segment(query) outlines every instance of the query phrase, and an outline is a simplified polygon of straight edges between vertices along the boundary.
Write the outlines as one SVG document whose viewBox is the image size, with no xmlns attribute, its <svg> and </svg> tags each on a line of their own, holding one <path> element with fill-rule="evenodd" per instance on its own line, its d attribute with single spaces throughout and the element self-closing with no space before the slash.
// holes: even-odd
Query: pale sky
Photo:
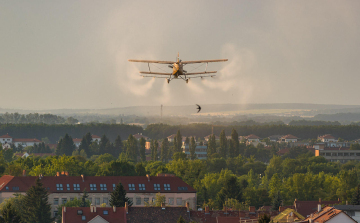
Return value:
<svg viewBox="0 0 360 223">
<path fill-rule="evenodd" d="M 179 105 L 202 104 L 243 103 L 308 103 L 360 105 L 359 89 L 360 81 L 360 0 L 278 1 L 237 0 L 231 1 L 118 1 L 67 0 L 57 1 L 34 0 L 30 1 L 0 0 L 0 88 L 2 108 L 37 109 L 81 108 L 107 108 L 146 105 Z M 137 71 L 147 69 L 147 65 L 128 63 L 127 59 L 144 59 L 175 60 L 178 51 L 182 60 L 218 59 L 227 58 L 229 62 L 209 65 L 208 70 L 220 70 L 216 79 L 192 79 L 188 85 L 183 81 L 173 81 L 168 85 L 164 79 L 142 79 Z"/>
</svg>

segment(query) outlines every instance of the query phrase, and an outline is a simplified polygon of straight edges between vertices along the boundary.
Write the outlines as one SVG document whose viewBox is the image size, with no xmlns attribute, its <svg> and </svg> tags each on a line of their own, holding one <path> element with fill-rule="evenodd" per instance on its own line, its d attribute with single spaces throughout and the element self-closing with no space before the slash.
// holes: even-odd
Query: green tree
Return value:
<svg viewBox="0 0 360 223">
<path fill-rule="evenodd" d="M 169 145 L 168 139 L 166 138 L 164 138 L 162 142 L 161 148 L 160 159 L 162 162 L 167 163 L 168 161 Z"/>
<path fill-rule="evenodd" d="M 146 160 L 145 149 L 146 141 L 142 136 L 139 142 L 140 148 L 139 146 L 140 157 L 142 162 L 145 162 Z"/>
<path fill-rule="evenodd" d="M 125 207 L 125 202 L 128 202 L 128 205 L 131 206 L 132 204 L 131 200 L 126 196 L 126 191 L 121 183 L 118 183 L 116 186 L 115 190 L 111 193 L 110 204 L 110 206 L 121 207 Z"/>
<path fill-rule="evenodd" d="M 279 208 L 282 204 L 282 198 L 280 194 L 280 190 L 279 192 L 278 190 L 274 197 L 272 201 L 272 210 L 277 211 L 279 210 Z"/>
<path fill-rule="evenodd" d="M 107 138 L 105 134 L 101 137 L 101 139 L 99 145 L 99 155 L 106 153 L 110 153 L 109 152 L 108 150 L 112 148 L 110 148 L 111 146 L 109 139 Z"/>
<path fill-rule="evenodd" d="M 354 143 L 356 144 L 351 144 L 350 146 L 350 150 L 360 150 L 360 144 L 358 143 Z"/>
<path fill-rule="evenodd" d="M 189 145 L 190 141 L 189 137 L 186 137 L 185 141 L 185 145 Z"/>
<path fill-rule="evenodd" d="M 26 193 L 25 198 L 24 196 L 23 204 L 25 208 L 24 213 L 21 217 L 24 222 L 33 223 L 50 223 L 54 220 L 51 216 L 51 206 L 48 201 L 48 193 L 46 189 L 45 189 L 39 178 L 37 178 L 34 186 L 31 186 Z"/>
<path fill-rule="evenodd" d="M 182 152 L 182 148 L 181 150 L 182 144 L 182 136 L 180 132 L 180 130 L 178 130 L 177 133 L 174 139 L 174 145 L 175 143 L 175 139 L 176 137 L 176 152 Z"/>
<path fill-rule="evenodd" d="M 180 216 L 177 222 L 178 223 L 186 223 L 185 219 L 181 216 Z"/>
<path fill-rule="evenodd" d="M 137 156 L 138 152 L 137 141 L 135 137 L 131 134 L 130 134 L 127 140 L 126 145 L 126 154 L 128 158 L 135 162 L 137 161 Z"/>
<path fill-rule="evenodd" d="M 157 161 L 158 159 L 158 152 L 159 144 L 157 140 L 154 140 L 153 144 L 152 155 L 152 159 L 153 161 Z"/>
<path fill-rule="evenodd" d="M 178 153 L 174 153 L 173 157 L 172 155 L 172 160 L 176 160 L 174 161 L 179 160 L 186 160 L 186 154 L 181 152 L 176 152 Z"/>
<path fill-rule="evenodd" d="M 146 176 L 146 170 L 143 164 L 141 163 L 137 163 L 135 166 L 135 170 L 138 176 Z"/>
<path fill-rule="evenodd" d="M 123 145 L 122 140 L 120 136 L 121 135 L 118 135 L 115 140 L 114 147 L 114 149 L 116 153 L 114 156 L 116 157 L 120 155 L 119 154 L 123 152 Z"/>
<path fill-rule="evenodd" d="M 166 199 L 165 195 L 161 195 L 160 191 L 159 194 L 158 192 L 155 196 L 155 200 L 154 201 L 150 201 L 144 205 L 148 206 L 157 207 L 161 207 L 161 204 L 166 202 Z"/>
<path fill-rule="evenodd" d="M 89 155 L 89 157 L 92 155 L 90 150 L 90 146 L 92 142 L 92 137 L 90 132 L 89 132 L 85 134 L 82 139 L 81 143 L 79 147 L 79 151 L 82 150 L 84 150 L 87 155 Z"/>
<path fill-rule="evenodd" d="M 231 177 L 227 179 L 223 187 L 217 195 L 217 203 L 219 207 L 222 207 L 225 203 L 225 201 L 229 198 L 233 198 L 239 201 L 242 201 L 242 189 L 240 185 L 235 176 L 231 176 Z"/>
<path fill-rule="evenodd" d="M 353 205 L 360 205 L 360 185 L 357 186 L 352 198 L 351 203 Z"/>
<path fill-rule="evenodd" d="M 71 117 L 69 117 L 67 118 L 65 123 L 68 124 L 75 124 L 79 122 L 79 120 L 75 118 Z"/>
<path fill-rule="evenodd" d="M 196 152 L 196 143 L 194 137 L 191 137 L 190 144 L 189 143 L 190 158 L 192 160 L 194 160 L 196 157 L 195 150 Z"/>
<path fill-rule="evenodd" d="M 83 194 L 81 198 L 81 204 L 80 202 L 79 207 L 88 207 L 88 205 L 90 202 L 88 200 L 89 195 L 88 194 L 86 190 L 86 187 L 83 192 Z"/>
<path fill-rule="evenodd" d="M 0 223 L 21 223 L 21 217 L 19 214 L 19 212 L 13 202 L 5 202 L 5 203 L 2 207 L 0 213 L 1 214 L 0 219 Z"/>
<path fill-rule="evenodd" d="M 259 215 L 258 219 L 258 223 L 270 223 L 271 219 L 271 216 L 267 214 L 263 214 Z"/>
<path fill-rule="evenodd" d="M 210 158 L 211 158 L 212 155 L 216 153 L 216 139 L 214 134 L 212 134 L 209 138 L 207 152 L 207 157 Z"/>
<path fill-rule="evenodd" d="M 68 134 L 64 134 L 66 135 L 61 139 L 60 140 L 57 146 L 56 153 L 58 155 L 62 155 L 64 154 L 68 156 L 71 156 L 73 151 L 75 150 L 75 145 L 72 138 Z"/>
<path fill-rule="evenodd" d="M 219 153 L 221 157 L 226 158 L 227 156 L 227 141 L 225 133 L 225 130 L 222 130 L 219 137 L 220 145 L 220 149 Z"/>
<path fill-rule="evenodd" d="M 238 134 L 235 129 L 232 129 L 231 138 L 229 141 L 229 157 L 237 157 L 239 154 L 239 141 Z"/>
</svg>

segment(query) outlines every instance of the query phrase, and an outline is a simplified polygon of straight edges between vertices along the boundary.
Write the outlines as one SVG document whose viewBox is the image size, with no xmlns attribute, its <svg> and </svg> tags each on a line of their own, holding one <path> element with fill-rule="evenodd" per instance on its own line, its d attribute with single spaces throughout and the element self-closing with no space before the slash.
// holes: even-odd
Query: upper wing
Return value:
<svg viewBox="0 0 360 223">
<path fill-rule="evenodd" d="M 165 61 L 149 60 L 136 60 L 130 59 L 127 61 L 132 62 L 139 62 L 148 63 L 152 63 L 167 64 L 171 64 L 175 63 L 172 61 Z"/>
<path fill-rule="evenodd" d="M 172 73 L 166 73 L 154 72 L 150 72 L 140 71 L 141 74 L 147 74 L 162 75 L 172 75 Z"/>
<path fill-rule="evenodd" d="M 188 64 L 199 63 L 203 63 L 218 62 L 224 62 L 229 60 L 227 59 L 220 59 L 216 60 L 205 60 L 189 61 L 181 61 L 182 64 Z"/>
<path fill-rule="evenodd" d="M 205 72 L 201 72 L 187 73 L 184 75 L 193 75 L 204 74 L 217 73 L 217 71 L 209 71 Z"/>
</svg>

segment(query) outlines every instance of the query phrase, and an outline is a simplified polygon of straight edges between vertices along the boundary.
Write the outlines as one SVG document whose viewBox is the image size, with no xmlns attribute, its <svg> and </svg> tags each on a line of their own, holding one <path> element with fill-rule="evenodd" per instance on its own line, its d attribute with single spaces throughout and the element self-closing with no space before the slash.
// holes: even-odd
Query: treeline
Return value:
<svg viewBox="0 0 360 223">
<path fill-rule="evenodd" d="M 7 112 L 1 115 L 0 116 L 0 123 L 24 124 L 37 124 L 41 123 L 48 124 L 74 124 L 78 122 L 78 120 L 72 117 L 69 117 L 66 119 L 63 117 L 57 115 L 49 114 L 42 114 L 34 113 L 24 114 L 20 114 L 16 112 L 14 113 L 9 113 Z"/>
<path fill-rule="evenodd" d="M 284 135 L 291 134 L 301 139 L 308 139 L 317 138 L 319 135 L 330 134 L 337 138 L 341 137 L 346 140 L 354 140 L 360 138 L 360 125 L 331 125 L 311 126 L 277 125 L 265 125 L 257 126 L 259 125 L 245 126 L 232 126 L 204 124 L 175 125 L 156 124 L 152 124 L 147 126 L 147 127 L 143 134 L 151 138 L 156 138 L 158 139 L 166 137 L 172 134 L 176 134 L 177 130 L 180 129 L 182 135 L 202 137 L 212 134 L 212 128 L 215 135 L 219 136 L 221 131 L 224 130 L 228 136 L 234 128 L 240 136 L 245 136 L 250 134 L 254 134 L 262 138 L 264 138 L 273 135 Z"/>
<path fill-rule="evenodd" d="M 112 142 L 119 135 L 123 138 L 127 138 L 130 134 L 134 134 L 143 132 L 142 127 L 132 125 L 116 124 L 87 124 L 71 125 L 67 124 L 61 125 L 51 124 L 53 125 L 41 124 L 0 124 L 0 135 L 8 134 L 15 138 L 35 138 L 40 139 L 46 137 L 53 143 L 56 143 L 63 135 L 68 134 L 73 138 L 81 138 L 88 132 L 101 136 L 105 134 Z"/>
</svg>

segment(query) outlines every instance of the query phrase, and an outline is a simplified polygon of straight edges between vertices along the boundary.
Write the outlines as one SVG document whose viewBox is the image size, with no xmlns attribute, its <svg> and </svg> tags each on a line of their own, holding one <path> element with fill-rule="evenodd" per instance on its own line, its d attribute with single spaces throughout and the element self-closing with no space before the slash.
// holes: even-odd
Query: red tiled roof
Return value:
<svg viewBox="0 0 360 223">
<path fill-rule="evenodd" d="M 325 207 L 319 212 L 317 212 L 317 211 L 313 213 L 312 217 L 309 217 L 303 220 L 302 222 L 309 222 L 310 219 L 312 219 L 312 222 L 320 223 L 324 223 L 328 221 L 336 216 L 340 214 L 343 214 L 349 217 L 349 219 L 353 220 L 353 222 L 357 222 L 356 221 L 346 214 L 344 211 L 336 209 L 333 207 Z"/>
<path fill-rule="evenodd" d="M 13 138 L 7 134 L 5 135 L 0 136 L 0 138 Z"/>
<path fill-rule="evenodd" d="M 217 223 L 238 223 L 240 222 L 240 218 L 238 217 L 217 217 Z"/>
<path fill-rule="evenodd" d="M 175 138 L 176 134 L 173 134 L 171 135 L 166 138 L 171 139 Z"/>
<path fill-rule="evenodd" d="M 337 139 L 335 137 L 329 134 L 325 134 L 325 135 L 320 136 L 317 138 L 326 139 Z"/>
<path fill-rule="evenodd" d="M 222 210 L 212 211 L 212 210 L 207 213 L 204 212 L 206 211 L 190 211 L 190 217 L 192 221 L 199 222 L 214 223 L 218 223 L 218 219 L 221 218 L 221 220 L 227 219 L 231 219 L 235 218 L 237 219 L 237 223 L 239 222 L 239 216 L 243 219 L 257 219 L 259 214 L 266 213 L 266 214 L 270 214 L 271 216 L 275 216 L 279 213 L 276 211 L 271 212 L 261 211 L 252 212 L 246 211 L 229 211 L 225 214 L 226 213 Z M 223 221 L 221 222 L 225 222 L 227 221 Z"/>
<path fill-rule="evenodd" d="M 91 135 L 93 139 L 96 138 L 101 139 L 101 137 L 96 135 Z"/>
<path fill-rule="evenodd" d="M 50 193 L 68 193 L 74 192 L 78 193 L 79 191 L 74 191 L 73 184 L 80 184 L 80 191 L 83 191 L 85 188 L 90 191 L 90 184 L 97 184 L 97 191 L 91 191 L 93 193 L 113 192 L 113 184 L 117 184 L 121 182 L 128 193 L 140 192 L 143 193 L 155 193 L 159 192 L 164 193 L 194 193 L 197 191 L 187 184 L 178 177 L 160 176 L 150 176 L 150 182 L 146 176 L 84 176 L 84 183 L 81 176 L 45 176 L 40 179 L 46 189 L 47 187 Z M 9 182 L 8 179 L 12 176 L 5 175 L 0 178 L 0 192 L 5 192 L 9 191 L 12 192 L 12 187 L 19 187 L 18 192 L 25 192 L 34 184 L 37 177 L 33 176 L 29 176 L 13 177 Z M 100 184 L 107 184 L 107 191 L 100 191 Z M 58 191 L 55 184 L 63 184 L 63 190 Z M 161 190 L 154 190 L 154 184 L 160 184 Z M 129 190 L 129 184 L 135 184 L 135 190 Z M 139 190 L 139 184 L 145 184 L 145 190 Z M 170 184 L 170 190 L 165 190 L 164 184 Z M 188 190 L 179 190 L 178 186 L 182 188 L 187 187 Z M 66 184 L 70 184 L 70 190 L 67 191 Z M 6 190 L 5 185 L 10 189 Z"/>
<path fill-rule="evenodd" d="M 290 134 L 286 135 L 280 138 L 283 139 L 299 139 L 297 137 Z"/>
<path fill-rule="evenodd" d="M 74 138 L 73 141 L 74 143 L 79 142 L 81 142 L 83 140 L 79 138 Z"/>
<path fill-rule="evenodd" d="M 333 205 L 341 203 L 341 201 L 300 201 L 296 200 L 295 202 L 294 200 L 294 205 L 297 212 L 305 217 L 316 211 L 317 209 L 318 204 L 325 205 Z"/>
<path fill-rule="evenodd" d="M 261 138 L 253 134 L 251 134 L 249 135 L 244 137 L 244 138 L 249 139 L 259 139 Z"/>
<path fill-rule="evenodd" d="M 98 217 L 99 218 L 100 217 L 104 219 L 110 223 L 126 223 L 126 212 L 125 207 L 116 207 L 115 209 L 115 213 L 112 207 L 98 207 L 94 208 L 94 212 L 91 212 L 90 207 L 68 207 L 64 208 L 63 206 L 62 213 L 62 219 L 63 219 L 62 223 L 70 223 L 89 222 L 93 219 Z M 85 221 L 82 220 L 82 216 L 83 216 L 87 217 Z M 81 209 L 82 213 L 82 215 L 78 214 L 78 213 Z M 107 214 L 104 214 L 104 211 L 107 211 Z"/>
<path fill-rule="evenodd" d="M 13 139 L 13 142 L 43 142 L 39 140 L 34 138 L 33 139 L 29 139 L 23 138 L 25 139 Z"/>
<path fill-rule="evenodd" d="M 182 216 L 186 222 L 190 222 L 189 214 L 186 207 L 165 207 L 165 210 L 160 207 L 129 207 L 128 209 L 128 213 L 126 217 L 127 219 L 127 223 L 153 223 L 157 222 L 166 223 L 176 223 L 180 216 Z"/>
<path fill-rule="evenodd" d="M 134 136 L 133 134 L 134 138 L 139 139 L 144 138 L 145 140 L 149 138 L 149 137 L 139 134 L 135 134 Z"/>
</svg>

